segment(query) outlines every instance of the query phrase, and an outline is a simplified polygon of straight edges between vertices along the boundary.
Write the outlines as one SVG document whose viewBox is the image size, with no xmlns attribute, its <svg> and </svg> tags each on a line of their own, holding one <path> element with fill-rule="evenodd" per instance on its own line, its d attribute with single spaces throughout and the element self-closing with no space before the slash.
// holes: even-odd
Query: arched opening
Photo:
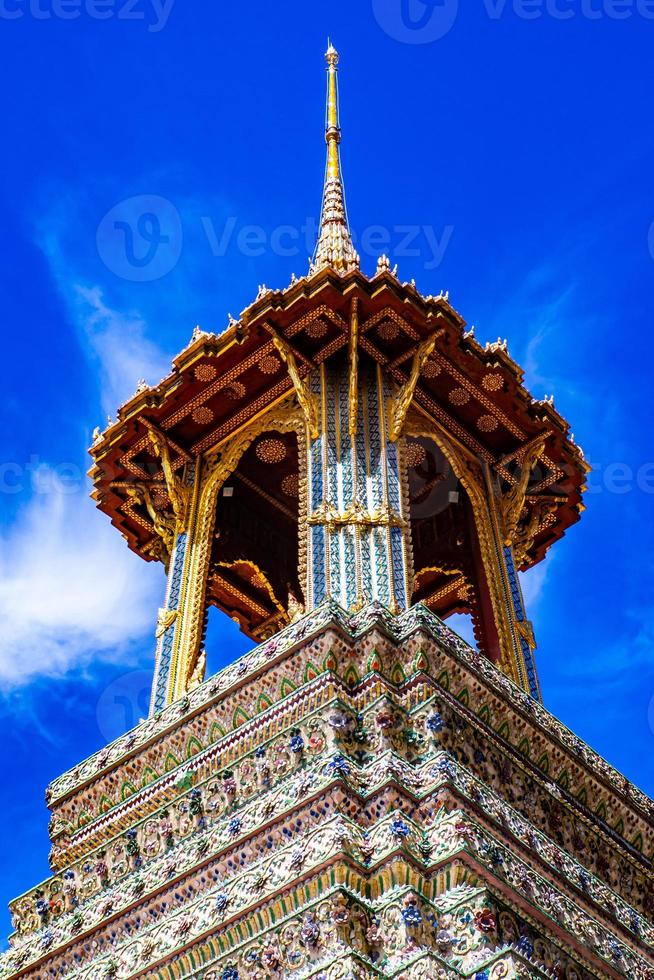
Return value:
<svg viewBox="0 0 654 980">
<path fill-rule="evenodd" d="M 413 601 L 426 603 L 443 618 L 452 614 L 470 612 L 470 593 L 474 574 L 470 536 L 471 510 L 468 496 L 444 454 L 432 439 L 422 436 L 407 440 L 406 455 L 408 471 L 410 514 L 414 565 L 414 582 Z"/>
<path fill-rule="evenodd" d="M 406 456 L 414 573 L 412 602 L 423 602 L 443 619 L 452 617 L 450 625 L 472 645 L 477 645 L 491 656 L 495 654 L 494 642 L 484 629 L 483 622 L 488 607 L 486 579 L 481 559 L 476 521 L 469 495 L 445 454 L 433 439 L 425 435 L 407 437 L 405 452 Z"/>
<path fill-rule="evenodd" d="M 224 615 L 215 604 L 207 607 L 203 642 L 206 659 L 204 675 L 209 678 L 252 649 L 253 645 L 252 639 L 245 635 L 241 629 L 239 623 Z"/>
<path fill-rule="evenodd" d="M 295 432 L 264 431 L 250 444 L 241 457 L 236 467 L 221 487 L 216 501 L 216 515 L 207 582 L 207 604 L 216 606 L 232 618 L 248 636 L 257 641 L 265 639 L 287 624 L 294 609 L 303 602 L 303 584 L 300 570 L 299 521 L 300 472 L 297 436 Z"/>
</svg>

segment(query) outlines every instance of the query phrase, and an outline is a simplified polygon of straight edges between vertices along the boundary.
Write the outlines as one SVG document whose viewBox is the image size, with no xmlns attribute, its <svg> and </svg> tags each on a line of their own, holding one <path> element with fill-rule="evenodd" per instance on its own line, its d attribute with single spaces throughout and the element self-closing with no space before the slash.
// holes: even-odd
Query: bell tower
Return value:
<svg viewBox="0 0 654 980">
<path fill-rule="evenodd" d="M 352 612 L 376 601 L 395 614 L 421 601 L 443 618 L 456 611 L 471 614 L 479 649 L 534 698 L 540 698 L 534 655 L 535 640 L 521 592 L 517 571 L 532 566 L 580 515 L 586 465 L 563 420 L 548 401 L 535 401 L 522 386 L 522 373 L 501 341 L 481 347 L 444 294 L 422 296 L 413 283 L 401 282 L 386 256 L 380 256 L 373 276 L 364 275 L 349 230 L 341 166 L 337 76 L 338 54 L 330 43 L 327 53 L 326 165 L 319 238 L 308 274 L 278 292 L 262 287 L 253 303 L 219 335 L 198 331 L 175 360 L 172 373 L 155 389 L 144 389 L 121 408 L 117 423 L 99 437 L 92 449 L 96 501 L 141 556 L 168 566 L 167 594 L 158 621 L 152 711 L 158 711 L 204 679 L 203 635 L 209 605 L 225 610 L 255 642 L 270 637 L 291 620 L 329 600 Z"/>
</svg>

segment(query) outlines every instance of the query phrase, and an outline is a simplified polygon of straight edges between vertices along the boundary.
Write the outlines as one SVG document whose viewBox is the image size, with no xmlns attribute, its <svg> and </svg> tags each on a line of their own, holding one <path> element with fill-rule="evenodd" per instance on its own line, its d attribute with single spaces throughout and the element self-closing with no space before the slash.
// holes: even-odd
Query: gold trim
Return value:
<svg viewBox="0 0 654 980">
<path fill-rule="evenodd" d="M 264 589 L 268 594 L 273 604 L 279 612 L 285 612 L 283 605 L 278 599 L 271 584 L 263 570 L 255 563 L 248 559 L 237 559 L 232 562 L 225 562 L 223 561 L 216 563 L 216 567 L 231 569 L 238 565 L 247 565 L 262 581 Z"/>
<path fill-rule="evenodd" d="M 167 687 L 167 703 L 174 701 L 188 690 L 188 685 L 185 681 L 184 687 L 180 688 L 178 666 L 180 662 L 186 623 L 186 608 L 189 595 L 190 597 L 189 581 L 195 555 L 194 544 L 198 514 L 201 482 L 204 475 L 202 461 L 198 460 L 196 464 L 183 565 L 180 582 L 180 592 L 178 606 L 179 616 L 176 622 L 171 655 L 171 661 Z M 197 647 L 197 655 L 188 676 L 191 677 L 197 667 L 197 658 L 200 654 L 202 630 L 200 630 Z"/>
<path fill-rule="evenodd" d="M 396 442 L 402 433 L 408 411 L 413 399 L 422 367 L 434 350 L 438 337 L 443 334 L 445 330 L 439 330 L 419 344 L 413 356 L 409 377 L 391 401 L 389 407 L 390 411 L 389 438 L 391 442 Z"/>
<path fill-rule="evenodd" d="M 512 544 L 524 509 L 530 477 L 539 458 L 543 455 L 545 446 L 545 436 L 541 438 L 531 444 L 523 456 L 520 477 L 502 498 L 500 507 L 504 532 L 504 542 L 507 546 Z"/>
<path fill-rule="evenodd" d="M 172 554 L 176 533 L 182 530 L 178 525 L 175 518 L 165 512 L 155 508 L 149 488 L 143 484 L 126 485 L 127 498 L 122 508 L 123 512 L 134 518 L 140 526 L 147 527 L 149 531 L 161 541 L 169 559 Z M 134 510 L 134 506 L 139 504 L 145 507 L 151 520 L 151 525 L 138 516 Z"/>
<path fill-rule="evenodd" d="M 353 297 L 351 303 L 349 358 L 349 395 L 348 399 L 349 417 L 349 433 L 353 441 L 356 437 L 358 422 L 358 334 L 359 328 L 358 299 Z"/>
<path fill-rule="evenodd" d="M 190 532 L 187 555 L 190 563 L 184 574 L 185 584 L 178 649 L 171 670 L 176 680 L 170 701 L 186 693 L 188 681 L 193 672 L 200 650 L 207 592 L 207 582 L 216 516 L 216 505 L 220 489 L 236 468 L 241 457 L 257 437 L 267 431 L 296 432 L 298 436 L 300 465 L 299 531 L 300 581 L 304 578 L 302 565 L 306 563 L 306 542 L 302 532 L 306 525 L 306 454 L 308 447 L 308 434 L 304 417 L 294 402 L 287 401 L 265 414 L 219 450 L 212 451 L 205 459 L 202 482 L 197 498 L 195 525 Z"/>
<path fill-rule="evenodd" d="M 159 639 L 168 629 L 178 617 L 178 609 L 161 608 L 158 612 L 155 634 L 156 639 Z"/>
<path fill-rule="evenodd" d="M 308 518 L 308 525 L 313 526 L 323 526 L 331 533 L 337 533 L 340 529 L 351 526 L 360 527 L 382 527 L 386 528 L 397 527 L 405 529 L 407 525 L 404 519 L 385 503 L 375 510 L 366 509 L 358 502 L 354 502 L 342 512 L 327 501 L 323 501 Z"/>
<path fill-rule="evenodd" d="M 504 603 L 507 610 L 507 626 L 514 645 L 514 658 L 518 684 L 529 693 L 530 689 L 524 656 L 520 642 L 521 628 L 515 614 L 509 577 L 504 551 L 504 547 L 511 547 L 502 541 L 502 517 L 500 509 L 501 503 L 497 481 L 492 480 L 490 466 L 484 465 L 484 476 L 491 521 L 495 542 L 495 547 L 504 595 Z M 535 649 L 536 643 L 531 623 L 528 623 L 531 638 L 530 649 Z M 535 662 L 534 673 L 539 694 L 540 690 Z M 513 558 L 518 589 L 521 585 L 517 579 L 517 567 Z M 524 609 L 524 600 L 520 589 L 521 602 Z"/>
<path fill-rule="evenodd" d="M 492 509 L 481 463 L 460 443 L 430 419 L 431 427 L 417 415 L 408 416 L 405 434 L 432 439 L 443 453 L 466 491 L 472 507 L 482 559 L 487 578 L 494 618 L 500 642 L 500 668 L 510 677 L 524 688 L 524 684 L 518 664 L 518 646 L 511 622 L 504 577 L 506 573 L 495 539 Z"/>
<path fill-rule="evenodd" d="M 268 610 L 259 604 L 237 586 L 230 582 L 221 575 L 217 574 L 213 576 L 213 581 L 217 583 L 245 606 L 254 614 L 264 617 L 268 615 Z M 238 616 L 238 613 L 233 614 Z"/>
<path fill-rule="evenodd" d="M 190 495 L 189 490 L 175 472 L 172 465 L 168 439 L 151 424 L 148 428 L 147 436 L 154 455 L 160 460 L 168 494 L 176 520 L 176 529 L 178 533 L 186 528 Z"/>
<path fill-rule="evenodd" d="M 447 569 L 440 566 L 425 566 L 418 571 L 415 575 L 415 589 L 413 590 L 420 588 L 420 581 L 422 577 L 428 573 L 436 573 L 448 576 L 461 576 L 464 574 L 462 570 L 457 568 Z"/>
<path fill-rule="evenodd" d="M 301 377 L 298 369 L 296 357 L 292 348 L 281 336 L 270 323 L 266 322 L 264 326 L 270 332 L 274 345 L 287 367 L 288 373 L 293 385 L 298 402 L 305 416 L 312 438 L 316 439 L 320 436 L 319 413 L 318 404 L 315 395 L 311 392 L 308 384 Z"/>
</svg>

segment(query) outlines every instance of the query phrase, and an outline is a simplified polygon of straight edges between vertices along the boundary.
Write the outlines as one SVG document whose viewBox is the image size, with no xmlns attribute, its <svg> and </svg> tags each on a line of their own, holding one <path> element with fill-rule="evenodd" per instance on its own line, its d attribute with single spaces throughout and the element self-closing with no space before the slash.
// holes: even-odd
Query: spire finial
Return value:
<svg viewBox="0 0 654 980">
<path fill-rule="evenodd" d="M 321 217 L 320 233 L 312 266 L 312 272 L 329 265 L 340 273 L 348 272 L 359 267 L 359 257 L 353 246 L 348 224 L 340 162 L 339 146 L 341 138 L 338 108 L 337 68 L 339 60 L 338 53 L 329 39 L 325 58 L 327 65 L 327 102 L 325 138 L 327 145 L 327 157 Z"/>
</svg>

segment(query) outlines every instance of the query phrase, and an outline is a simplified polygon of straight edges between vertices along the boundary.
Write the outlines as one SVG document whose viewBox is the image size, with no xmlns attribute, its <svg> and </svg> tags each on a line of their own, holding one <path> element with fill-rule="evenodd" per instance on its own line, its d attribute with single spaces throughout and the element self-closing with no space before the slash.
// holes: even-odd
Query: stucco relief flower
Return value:
<svg viewBox="0 0 654 980">
<path fill-rule="evenodd" d="M 473 841 L 475 835 L 471 826 L 463 821 L 457 821 L 455 824 L 455 831 L 459 837 L 466 841 Z"/>
<path fill-rule="evenodd" d="M 320 933 L 320 928 L 313 914 L 307 912 L 303 919 L 300 934 L 300 939 L 304 946 L 313 947 L 317 945 Z"/>
<path fill-rule="evenodd" d="M 411 830 L 408 824 L 402 818 L 395 818 L 390 825 L 390 831 L 393 836 L 399 839 L 404 839 L 410 836 Z"/>
<path fill-rule="evenodd" d="M 253 876 L 250 886 L 250 891 L 255 892 L 260 891 L 264 888 L 270 877 L 270 873 L 267 870 L 261 869 Z"/>
<path fill-rule="evenodd" d="M 365 863 L 368 864 L 371 860 L 374 853 L 374 846 L 370 840 L 367 831 L 359 843 L 359 849 Z"/>
<path fill-rule="evenodd" d="M 434 711 L 427 716 L 425 724 L 429 732 L 433 734 L 437 734 L 443 731 L 445 727 L 445 723 L 441 714 L 437 711 Z"/>
<path fill-rule="evenodd" d="M 293 753 L 298 754 L 302 753 L 304 746 L 304 740 L 301 735 L 299 731 L 295 731 L 292 735 L 289 742 L 289 748 Z"/>
<path fill-rule="evenodd" d="M 375 917 L 366 931 L 366 940 L 373 946 L 381 946 L 385 941 L 385 936 L 380 921 Z"/>
<path fill-rule="evenodd" d="M 455 773 L 454 766 L 452 760 L 447 757 L 442 757 L 432 769 L 432 774 L 436 776 L 444 776 L 448 778 L 453 778 Z"/>
<path fill-rule="evenodd" d="M 438 948 L 442 952 L 448 949 L 455 941 L 454 937 L 450 931 L 444 928 L 440 928 L 436 934 L 436 943 Z"/>
<path fill-rule="evenodd" d="M 193 924 L 193 920 L 189 917 L 182 917 L 176 925 L 176 933 L 180 938 L 185 936 L 191 931 Z"/>
<path fill-rule="evenodd" d="M 325 767 L 325 773 L 328 775 L 332 775 L 339 776 L 348 775 L 350 771 L 350 766 L 346 759 L 340 755 L 336 755 L 328 761 Z"/>
<path fill-rule="evenodd" d="M 272 945 L 266 945 L 261 952 L 261 963 L 265 969 L 275 972 L 279 970 L 281 966 L 281 958 L 277 949 Z"/>
<path fill-rule="evenodd" d="M 474 926 L 480 931 L 486 933 L 492 932 L 496 927 L 496 918 L 494 913 L 489 908 L 485 908 L 477 911 L 474 916 Z"/>
<path fill-rule="evenodd" d="M 333 711 L 328 718 L 328 723 L 333 730 L 340 732 L 345 730 L 349 725 L 350 720 L 348 715 L 341 711 Z"/>
<path fill-rule="evenodd" d="M 347 899 L 344 896 L 340 895 L 334 898 L 331 909 L 332 921 L 338 925 L 344 925 L 348 923 L 350 919 L 350 911 L 347 903 Z"/>
<path fill-rule="evenodd" d="M 325 742 L 323 735 L 320 732 L 314 731 L 310 734 L 308 741 L 308 746 L 311 752 L 316 753 L 320 751 L 324 748 Z"/>
<path fill-rule="evenodd" d="M 224 912 L 227 907 L 229 903 L 229 896 L 224 892 L 219 892 L 215 897 L 214 903 L 216 911 L 220 912 Z"/>
<path fill-rule="evenodd" d="M 528 933 L 524 929 L 516 945 L 516 950 L 524 956 L 528 958 L 532 957 L 534 950 L 534 945 Z"/>
<path fill-rule="evenodd" d="M 401 912 L 404 923 L 411 928 L 415 928 L 422 923 L 422 913 L 416 904 L 407 904 L 402 910 Z"/>
<path fill-rule="evenodd" d="M 156 941 L 151 937 L 146 937 L 143 941 L 140 948 L 140 956 L 143 961 L 148 961 L 153 955 L 156 949 Z"/>
<path fill-rule="evenodd" d="M 227 772 L 223 774 L 223 788 L 225 792 L 228 796 L 233 796 L 236 792 L 237 788 L 237 784 L 231 772 Z"/>
<path fill-rule="evenodd" d="M 378 727 L 383 731 L 387 731 L 394 727 L 395 719 L 393 712 L 389 708 L 384 708 L 377 713 L 375 720 Z"/>
</svg>

